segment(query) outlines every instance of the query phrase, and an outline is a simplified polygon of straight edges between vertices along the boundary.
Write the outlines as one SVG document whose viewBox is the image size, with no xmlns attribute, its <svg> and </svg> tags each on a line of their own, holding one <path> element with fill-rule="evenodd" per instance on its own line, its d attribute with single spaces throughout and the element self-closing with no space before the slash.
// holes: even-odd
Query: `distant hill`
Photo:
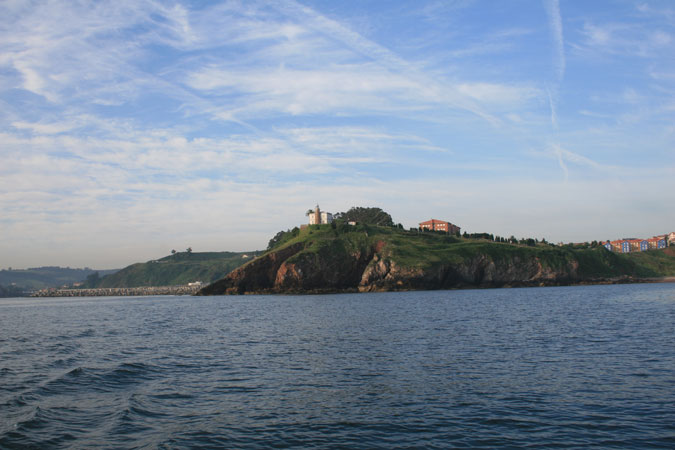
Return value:
<svg viewBox="0 0 675 450">
<path fill-rule="evenodd" d="M 89 276 L 97 272 L 102 276 L 111 274 L 119 270 L 97 270 L 86 268 L 65 268 L 53 266 L 42 267 L 17 270 L 0 270 L 0 286 L 18 288 L 22 290 L 34 290 L 52 287 L 60 287 L 83 281 Z"/>
<path fill-rule="evenodd" d="M 179 252 L 156 260 L 130 265 L 110 275 L 97 279 L 92 277 L 88 279 L 87 287 L 110 288 L 180 285 L 198 281 L 209 283 L 224 277 L 233 270 L 254 258 L 262 252 L 252 251 L 254 252 Z"/>
<path fill-rule="evenodd" d="M 639 281 L 644 279 L 675 276 L 675 255 L 671 249 L 623 255 L 611 252 L 600 246 L 589 248 L 558 247 L 547 244 L 522 245 L 414 231 L 405 231 L 398 228 L 359 224 L 355 226 L 334 223 L 330 225 L 315 225 L 285 234 L 270 251 L 230 273 L 227 277 L 202 289 L 200 295 L 259 293 L 308 293 L 437 289 L 567 285 L 571 284 Z"/>
</svg>

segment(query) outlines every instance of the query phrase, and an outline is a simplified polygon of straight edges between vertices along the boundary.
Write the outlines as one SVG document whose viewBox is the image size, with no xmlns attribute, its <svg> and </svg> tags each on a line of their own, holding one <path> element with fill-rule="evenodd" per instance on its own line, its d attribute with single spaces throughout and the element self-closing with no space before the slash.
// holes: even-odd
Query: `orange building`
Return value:
<svg viewBox="0 0 675 450">
<path fill-rule="evenodd" d="M 419 228 L 421 229 L 433 231 L 441 231 L 452 234 L 460 233 L 460 227 L 457 226 L 449 222 L 433 219 L 427 221 L 419 223 Z"/>
</svg>

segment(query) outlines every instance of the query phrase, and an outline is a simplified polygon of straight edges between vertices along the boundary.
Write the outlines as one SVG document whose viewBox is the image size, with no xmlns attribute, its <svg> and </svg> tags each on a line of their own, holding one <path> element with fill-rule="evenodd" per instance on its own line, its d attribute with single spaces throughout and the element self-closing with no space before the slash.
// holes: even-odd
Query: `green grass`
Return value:
<svg viewBox="0 0 675 450">
<path fill-rule="evenodd" d="M 631 253 L 624 255 L 627 259 L 643 269 L 653 273 L 653 275 L 644 275 L 647 276 L 675 276 L 675 246 L 669 248 L 636 253 Z"/>
<path fill-rule="evenodd" d="M 303 258 L 312 253 L 330 254 L 337 258 L 360 251 L 366 251 L 381 241 L 386 244 L 381 252 L 383 257 L 392 259 L 398 266 L 424 270 L 440 264 L 458 264 L 479 257 L 490 258 L 495 264 L 522 263 L 537 259 L 545 269 L 563 270 L 577 264 L 577 272 L 582 279 L 609 278 L 620 276 L 649 277 L 670 276 L 675 275 L 675 253 L 656 251 L 627 255 L 612 253 L 601 247 L 585 249 L 576 249 L 569 247 L 556 247 L 545 244 L 529 246 L 500 243 L 479 239 L 465 239 L 448 235 L 401 230 L 396 228 L 366 225 L 348 226 L 314 225 L 301 230 L 299 234 L 274 250 L 300 243 L 304 246 L 302 251 L 291 258 L 290 262 Z"/>
<path fill-rule="evenodd" d="M 244 252 L 240 253 L 228 252 L 216 252 L 194 253 L 181 252 L 153 261 L 134 264 L 101 279 L 97 286 L 102 288 L 117 287 L 164 286 L 185 284 L 196 281 L 209 283 L 225 277 L 228 273 L 252 259 L 256 252 Z M 249 258 L 244 258 L 243 255 L 249 255 Z"/>
</svg>

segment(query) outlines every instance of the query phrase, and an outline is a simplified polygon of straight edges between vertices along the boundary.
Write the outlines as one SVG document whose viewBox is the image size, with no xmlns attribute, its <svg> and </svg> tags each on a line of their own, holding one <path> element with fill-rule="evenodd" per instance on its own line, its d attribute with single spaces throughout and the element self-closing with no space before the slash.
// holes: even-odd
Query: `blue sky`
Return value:
<svg viewBox="0 0 675 450">
<path fill-rule="evenodd" d="M 408 228 L 432 217 L 452 221 L 465 230 L 569 242 L 648 236 L 675 231 L 675 4 L 670 1 L 394 1 L 341 2 L 327 1 L 45 1 L 6 0 L 0 4 L 0 252 L 0 267 L 54 265 L 114 268 L 167 255 L 171 249 L 203 251 L 262 249 L 276 232 L 305 222 L 304 211 L 318 203 L 331 213 L 357 206 L 379 206 Z"/>
</svg>

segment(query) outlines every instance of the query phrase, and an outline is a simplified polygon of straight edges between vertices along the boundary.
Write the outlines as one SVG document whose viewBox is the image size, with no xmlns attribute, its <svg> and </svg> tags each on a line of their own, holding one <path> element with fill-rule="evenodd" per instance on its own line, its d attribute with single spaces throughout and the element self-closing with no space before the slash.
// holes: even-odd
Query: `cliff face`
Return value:
<svg viewBox="0 0 675 450">
<path fill-rule="evenodd" d="M 298 243 L 275 252 L 268 253 L 233 271 L 224 278 L 202 289 L 198 294 L 203 295 L 240 294 L 251 292 L 270 291 L 274 289 L 277 273 L 282 265 L 287 259 L 295 254 L 302 249 L 303 245 Z"/>
<path fill-rule="evenodd" d="M 575 260 L 558 269 L 545 267 L 537 257 L 523 259 L 516 257 L 496 263 L 491 257 L 485 254 L 480 254 L 458 263 L 441 263 L 425 269 L 401 267 L 394 261 L 386 258 L 381 258 L 376 254 L 364 272 L 358 287 L 360 292 L 374 291 L 429 289 L 447 289 L 467 287 L 490 287 L 556 285 L 567 284 L 580 281 L 577 271 L 578 264 Z"/>
<path fill-rule="evenodd" d="M 440 289 L 476 287 L 560 285 L 583 281 L 578 272 L 579 263 L 576 259 L 562 258 L 560 252 L 553 252 L 551 257 L 526 252 L 517 247 L 498 244 L 495 248 L 501 252 L 479 251 L 466 252 L 459 257 L 450 257 L 446 255 L 427 264 L 402 264 L 396 261 L 401 248 L 389 241 L 374 238 L 362 240 L 357 245 L 338 236 L 334 236 L 329 239 L 297 242 L 275 251 L 270 252 L 233 271 L 225 278 L 203 289 L 199 295 L 210 295 L 257 293 L 306 293 Z"/>
</svg>

